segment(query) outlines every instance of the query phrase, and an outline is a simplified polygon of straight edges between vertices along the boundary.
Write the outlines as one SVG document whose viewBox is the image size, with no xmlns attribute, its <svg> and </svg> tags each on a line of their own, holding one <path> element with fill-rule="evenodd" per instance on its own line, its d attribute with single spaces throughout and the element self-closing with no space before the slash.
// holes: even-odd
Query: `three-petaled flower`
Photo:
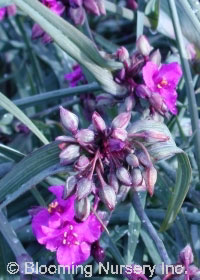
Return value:
<svg viewBox="0 0 200 280">
<path fill-rule="evenodd" d="M 62 186 L 52 186 L 48 189 L 57 197 L 53 202 L 49 204 L 48 208 L 39 208 L 36 214 L 33 214 L 32 225 L 33 232 L 36 238 L 39 243 L 45 245 L 47 250 L 56 251 L 57 259 L 59 264 L 68 266 L 80 264 L 87 260 L 91 254 L 91 245 L 99 239 L 102 231 L 102 226 L 94 214 L 90 214 L 88 218 L 83 222 L 78 222 L 75 218 L 75 208 L 74 210 L 75 197 L 73 196 L 66 200 L 62 200 L 64 187 Z"/>
</svg>

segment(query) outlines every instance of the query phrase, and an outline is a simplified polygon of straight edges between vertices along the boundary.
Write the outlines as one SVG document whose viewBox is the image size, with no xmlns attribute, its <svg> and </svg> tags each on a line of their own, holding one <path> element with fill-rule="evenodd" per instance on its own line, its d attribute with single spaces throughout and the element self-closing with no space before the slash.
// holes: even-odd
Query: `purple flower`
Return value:
<svg viewBox="0 0 200 280">
<path fill-rule="evenodd" d="M 152 62 L 147 62 L 145 66 L 143 68 L 143 78 L 147 87 L 152 91 L 152 95 L 155 93 L 159 93 L 167 107 L 172 114 L 177 114 L 177 110 L 176 105 L 177 96 L 176 87 L 182 75 L 182 71 L 180 65 L 176 62 L 168 64 L 162 64 L 160 68 L 159 69 L 158 65 Z"/>
<path fill-rule="evenodd" d="M 64 79 L 65 77 L 65 80 L 69 81 L 70 87 L 74 87 L 78 85 L 81 81 L 82 82 L 86 83 L 86 80 L 83 73 L 81 68 L 79 64 L 77 64 L 72 67 L 73 69 L 73 71 L 71 73 L 65 74 Z"/>
<path fill-rule="evenodd" d="M 16 13 L 16 7 L 15 5 L 11 5 L 6 7 L 0 8 L 0 21 L 2 21 L 6 15 L 9 16 L 14 16 Z"/>
<path fill-rule="evenodd" d="M 62 15 L 65 9 L 64 5 L 59 1 L 55 0 L 41 0 L 42 4 L 49 8 L 53 12 L 60 16 L 61 15 Z M 46 33 L 44 31 L 40 26 L 39 24 L 34 24 L 33 28 L 32 29 L 32 39 L 34 39 L 42 37 L 42 42 L 46 44 L 52 41 L 51 37 Z"/>
<path fill-rule="evenodd" d="M 75 218 L 75 210 L 74 206 L 75 200 L 75 196 L 72 196 L 66 200 L 62 200 L 63 194 L 64 186 L 52 186 L 48 189 L 57 197 L 53 202 L 49 204 L 48 209 L 44 208 L 40 208 L 33 216 L 32 223 L 32 229 L 37 240 L 40 244 L 45 245 L 46 249 L 56 252 L 57 260 L 59 264 L 68 266 L 80 264 L 87 260 L 91 254 L 91 245 L 99 239 L 101 234 L 101 225 L 94 214 L 90 214 L 88 218 L 83 222 L 78 222 Z"/>
</svg>

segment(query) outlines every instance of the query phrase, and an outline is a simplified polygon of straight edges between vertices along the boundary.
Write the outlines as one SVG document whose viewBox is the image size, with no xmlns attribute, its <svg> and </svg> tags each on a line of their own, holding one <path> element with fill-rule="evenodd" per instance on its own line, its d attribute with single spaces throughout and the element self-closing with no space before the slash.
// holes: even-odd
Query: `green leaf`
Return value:
<svg viewBox="0 0 200 280">
<path fill-rule="evenodd" d="M 176 182 L 173 192 L 172 192 L 165 218 L 161 226 L 160 231 L 164 231 L 168 229 L 171 226 L 175 219 L 181 207 L 189 189 L 189 185 L 191 178 L 191 169 L 188 157 L 185 153 L 182 153 L 177 155 L 178 161 L 178 168 Z"/>
<path fill-rule="evenodd" d="M 6 200 L 0 206 L 3 207 L 18 197 L 25 192 L 48 176 L 62 171 L 67 170 L 67 168 L 59 165 L 59 156 L 60 150 L 56 141 L 52 143 L 42 147 L 27 156 L 17 164 L 14 167 L 7 175 L 0 180 L 0 190 L 1 188 L 0 197 L 0 201 Z"/>
<path fill-rule="evenodd" d="M 153 241 L 150 237 L 148 233 L 146 231 L 142 230 L 141 231 L 141 236 L 147 250 L 153 262 L 153 263 L 157 265 L 162 263 L 162 260 Z"/>
<path fill-rule="evenodd" d="M 17 162 L 21 160 L 25 155 L 22 153 L 10 147 L 6 146 L 2 144 L 0 144 L 0 153 L 4 154 L 7 158 L 8 157 Z"/>
<path fill-rule="evenodd" d="M 160 6 L 160 0 L 149 0 L 147 4 L 145 10 L 145 14 L 148 18 L 150 20 L 152 29 L 156 29 L 158 25 L 159 16 Z"/>
<path fill-rule="evenodd" d="M 29 128 L 44 144 L 48 144 L 49 143 L 47 139 L 45 137 L 39 130 L 25 114 L 11 101 L 4 95 L 1 92 L 0 95 L 0 106 L 2 107 L 6 110 L 12 114 L 19 120 Z"/>
<path fill-rule="evenodd" d="M 81 64 L 86 67 L 93 76 L 100 84 L 104 90 L 113 94 L 125 94 L 125 89 L 114 82 L 112 74 L 109 70 L 113 70 L 121 68 L 123 64 L 110 60 L 105 60 L 100 54 L 89 39 L 78 30 L 62 18 L 54 13 L 38 1 L 20 0 L 14 0 L 14 3 L 25 12 L 36 22 L 41 26 L 43 30 L 49 34 L 57 44 L 71 56 Z"/>
<path fill-rule="evenodd" d="M 13 4 L 13 1 L 11 0 L 0 0 L 0 7 L 1 7 L 7 6 Z"/>
</svg>

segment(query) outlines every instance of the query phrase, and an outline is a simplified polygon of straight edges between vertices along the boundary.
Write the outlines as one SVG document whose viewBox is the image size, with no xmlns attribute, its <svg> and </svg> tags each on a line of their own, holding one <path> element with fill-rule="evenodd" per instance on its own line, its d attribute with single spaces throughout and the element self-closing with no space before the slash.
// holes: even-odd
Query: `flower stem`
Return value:
<svg viewBox="0 0 200 280">
<path fill-rule="evenodd" d="M 198 111 L 193 84 L 192 76 L 189 63 L 187 57 L 187 56 L 184 39 L 183 38 L 182 32 L 178 15 L 175 2 L 174 0 L 168 0 L 169 5 L 172 18 L 177 41 L 181 59 L 182 67 L 183 67 L 184 77 L 186 84 L 186 90 L 188 97 L 188 101 L 189 109 L 191 117 L 192 127 L 193 132 L 195 135 L 194 143 L 195 145 L 196 154 L 197 166 L 198 164 L 199 178 L 200 176 L 200 140 L 199 142 L 200 137 L 199 122 Z"/>
<path fill-rule="evenodd" d="M 164 245 L 163 242 L 158 235 L 158 234 L 151 222 L 147 216 L 142 206 L 139 195 L 138 194 L 135 190 L 133 193 L 133 197 L 132 202 L 134 208 L 137 214 L 145 228 L 154 242 L 157 248 L 159 254 L 165 264 L 170 264 L 171 262 Z"/>
</svg>

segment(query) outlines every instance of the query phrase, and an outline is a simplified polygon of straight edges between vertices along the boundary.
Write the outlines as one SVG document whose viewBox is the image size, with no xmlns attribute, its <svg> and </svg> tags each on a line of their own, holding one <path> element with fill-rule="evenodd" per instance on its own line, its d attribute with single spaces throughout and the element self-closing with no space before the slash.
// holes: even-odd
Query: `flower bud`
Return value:
<svg viewBox="0 0 200 280">
<path fill-rule="evenodd" d="M 147 155 L 142 151 L 141 150 L 138 154 L 137 152 L 137 157 L 139 161 L 142 165 L 146 167 L 150 167 L 152 164 Z"/>
<path fill-rule="evenodd" d="M 105 106 L 110 105 L 112 105 L 115 101 L 113 97 L 114 96 L 112 96 L 108 94 L 101 94 L 96 97 L 97 107 Z"/>
<path fill-rule="evenodd" d="M 131 173 L 132 176 L 133 186 L 136 187 L 142 184 L 143 179 L 142 174 L 139 168 L 134 168 Z"/>
<path fill-rule="evenodd" d="M 102 201 L 107 207 L 110 211 L 114 210 L 116 203 L 116 195 L 114 190 L 111 186 L 107 185 L 104 185 L 102 189 L 100 190 L 99 194 Z"/>
<path fill-rule="evenodd" d="M 79 201 L 80 200 L 86 197 L 91 193 L 92 189 L 92 181 L 90 179 L 86 178 L 82 178 L 82 179 L 78 181 L 77 186 L 77 190 L 76 194 Z"/>
<path fill-rule="evenodd" d="M 78 122 L 79 124 L 78 118 L 77 116 L 68 110 L 63 108 L 64 107 L 60 106 L 60 116 L 62 124 L 64 127 L 66 129 L 74 134 L 74 132 L 75 134 L 78 128 Z"/>
<path fill-rule="evenodd" d="M 186 266 L 188 266 L 194 262 L 194 258 L 191 246 L 189 245 L 188 245 L 180 252 L 179 256 L 180 262 Z"/>
<path fill-rule="evenodd" d="M 138 5 L 136 1 L 134 0 L 127 0 L 127 7 L 135 11 L 136 10 L 138 9 Z"/>
<path fill-rule="evenodd" d="M 126 129 L 126 128 L 128 125 L 130 121 L 131 117 L 131 113 L 130 112 L 126 112 L 119 114 L 117 117 L 116 116 L 112 122 L 112 127 L 115 128 L 119 128 Z"/>
<path fill-rule="evenodd" d="M 69 2 L 70 6 L 74 8 L 82 6 L 83 2 L 83 0 L 69 0 Z"/>
<path fill-rule="evenodd" d="M 112 135 L 113 138 L 119 139 L 123 141 L 125 141 L 127 138 L 128 133 L 127 132 L 125 129 L 117 128 L 113 130 Z"/>
<path fill-rule="evenodd" d="M 88 158 L 84 155 L 82 155 L 82 157 L 81 155 L 75 165 L 75 168 L 80 171 L 85 170 L 85 169 L 88 165 L 90 162 Z"/>
<path fill-rule="evenodd" d="M 101 14 L 104 15 L 106 15 L 106 11 L 105 7 L 104 0 L 96 0 L 97 5 Z"/>
<path fill-rule="evenodd" d="M 83 129 L 79 130 L 76 134 L 75 137 L 80 144 L 86 144 L 90 143 L 94 141 L 94 138 L 95 136 L 93 131 L 89 129 Z"/>
<path fill-rule="evenodd" d="M 92 116 L 92 121 L 93 125 L 96 130 L 101 132 L 105 131 L 106 127 L 106 125 L 102 117 L 96 112 L 94 112 Z"/>
<path fill-rule="evenodd" d="M 80 147 L 77 145 L 73 145 L 73 144 L 68 146 L 60 153 L 59 157 L 60 159 L 62 164 L 64 165 L 70 163 L 75 160 L 75 159 L 79 157 L 80 153 Z"/>
<path fill-rule="evenodd" d="M 132 183 L 131 177 L 129 173 L 126 169 L 127 168 L 121 167 L 119 167 L 116 172 L 116 175 L 119 180 L 125 185 L 130 186 Z"/>
<path fill-rule="evenodd" d="M 125 200 L 130 189 L 131 188 L 124 185 L 121 185 L 117 196 L 117 202 L 120 202 Z"/>
<path fill-rule="evenodd" d="M 74 194 L 76 187 L 75 189 L 77 181 L 77 180 L 75 176 L 69 176 L 66 181 L 63 194 L 63 199 L 66 199 L 73 194 Z"/>
<path fill-rule="evenodd" d="M 122 62 L 123 62 L 129 59 L 129 54 L 126 48 L 122 46 L 122 47 L 119 48 L 116 53 L 117 59 Z"/>
<path fill-rule="evenodd" d="M 135 157 L 137 156 L 133 154 L 129 154 L 128 156 L 127 154 L 126 160 L 127 162 L 130 166 L 135 168 L 139 166 L 139 161 L 137 157 Z"/>
<path fill-rule="evenodd" d="M 83 25 L 85 21 L 85 12 L 83 8 L 84 7 L 72 8 L 70 6 L 69 11 L 70 17 L 71 17 L 75 24 L 76 25 Z"/>
<path fill-rule="evenodd" d="M 186 47 L 187 55 L 189 60 L 194 60 L 196 58 L 197 54 L 197 52 L 196 52 L 194 44 L 190 43 L 189 44 L 188 43 Z"/>
<path fill-rule="evenodd" d="M 133 95 L 130 95 L 126 97 L 124 102 L 125 110 L 128 112 L 133 111 L 131 110 L 135 107 L 136 101 Z"/>
<path fill-rule="evenodd" d="M 149 60 L 150 58 L 150 62 L 151 61 L 159 66 L 160 66 L 161 62 L 161 54 L 158 48 L 157 50 L 156 50 L 151 54 Z"/>
<path fill-rule="evenodd" d="M 153 164 L 152 166 L 146 169 L 143 173 L 143 177 L 145 181 L 147 188 L 148 191 L 151 196 L 153 195 L 154 191 L 154 187 L 157 180 L 157 171 L 154 167 Z"/>
<path fill-rule="evenodd" d="M 32 30 L 32 39 L 35 39 L 43 35 L 44 34 L 44 30 L 37 24 L 34 24 Z"/>
<path fill-rule="evenodd" d="M 152 131 L 144 131 L 142 132 L 141 133 L 141 138 L 144 138 L 145 140 L 145 142 L 153 143 L 158 142 L 164 142 L 169 140 L 169 136 L 168 136 L 165 134 L 160 132 Z"/>
<path fill-rule="evenodd" d="M 108 181 L 111 187 L 113 187 L 113 188 L 116 194 L 117 192 L 118 194 L 119 187 L 119 183 L 115 174 L 111 172 L 108 176 Z"/>
<path fill-rule="evenodd" d="M 88 217 L 90 214 L 90 201 L 87 197 L 78 201 L 76 201 L 75 208 L 75 214 L 77 219 L 81 221 L 85 221 Z"/>
<path fill-rule="evenodd" d="M 60 136 L 56 137 L 55 141 L 56 139 L 56 141 L 69 142 L 70 143 L 71 142 L 72 143 L 77 141 L 72 137 L 68 136 L 63 135 L 65 136 Z"/>
<path fill-rule="evenodd" d="M 150 103 L 157 111 L 161 111 L 163 102 L 163 100 L 160 94 L 158 93 L 152 93 L 151 97 L 149 99 Z"/>
<path fill-rule="evenodd" d="M 95 0 L 86 0 L 88 1 L 84 1 L 84 5 L 87 10 L 94 14 L 98 16 L 100 15 L 100 12 L 97 4 Z"/>
<path fill-rule="evenodd" d="M 154 48 L 150 45 L 148 40 L 145 35 L 141 35 L 137 40 L 136 45 L 137 49 L 142 55 L 147 56 L 148 56 L 153 49 Z"/>
<path fill-rule="evenodd" d="M 104 249 L 100 246 L 99 241 L 97 241 L 92 244 L 91 253 L 94 258 L 96 261 L 97 262 L 101 262 L 102 264 L 105 258 L 105 253 Z"/>
<path fill-rule="evenodd" d="M 16 14 L 17 10 L 16 5 L 11 5 L 7 6 L 7 12 L 8 16 L 14 16 Z"/>
<path fill-rule="evenodd" d="M 141 84 L 137 86 L 136 89 L 136 95 L 139 97 L 144 99 L 145 98 L 149 98 L 151 96 L 151 92 L 147 86 Z"/>
</svg>

